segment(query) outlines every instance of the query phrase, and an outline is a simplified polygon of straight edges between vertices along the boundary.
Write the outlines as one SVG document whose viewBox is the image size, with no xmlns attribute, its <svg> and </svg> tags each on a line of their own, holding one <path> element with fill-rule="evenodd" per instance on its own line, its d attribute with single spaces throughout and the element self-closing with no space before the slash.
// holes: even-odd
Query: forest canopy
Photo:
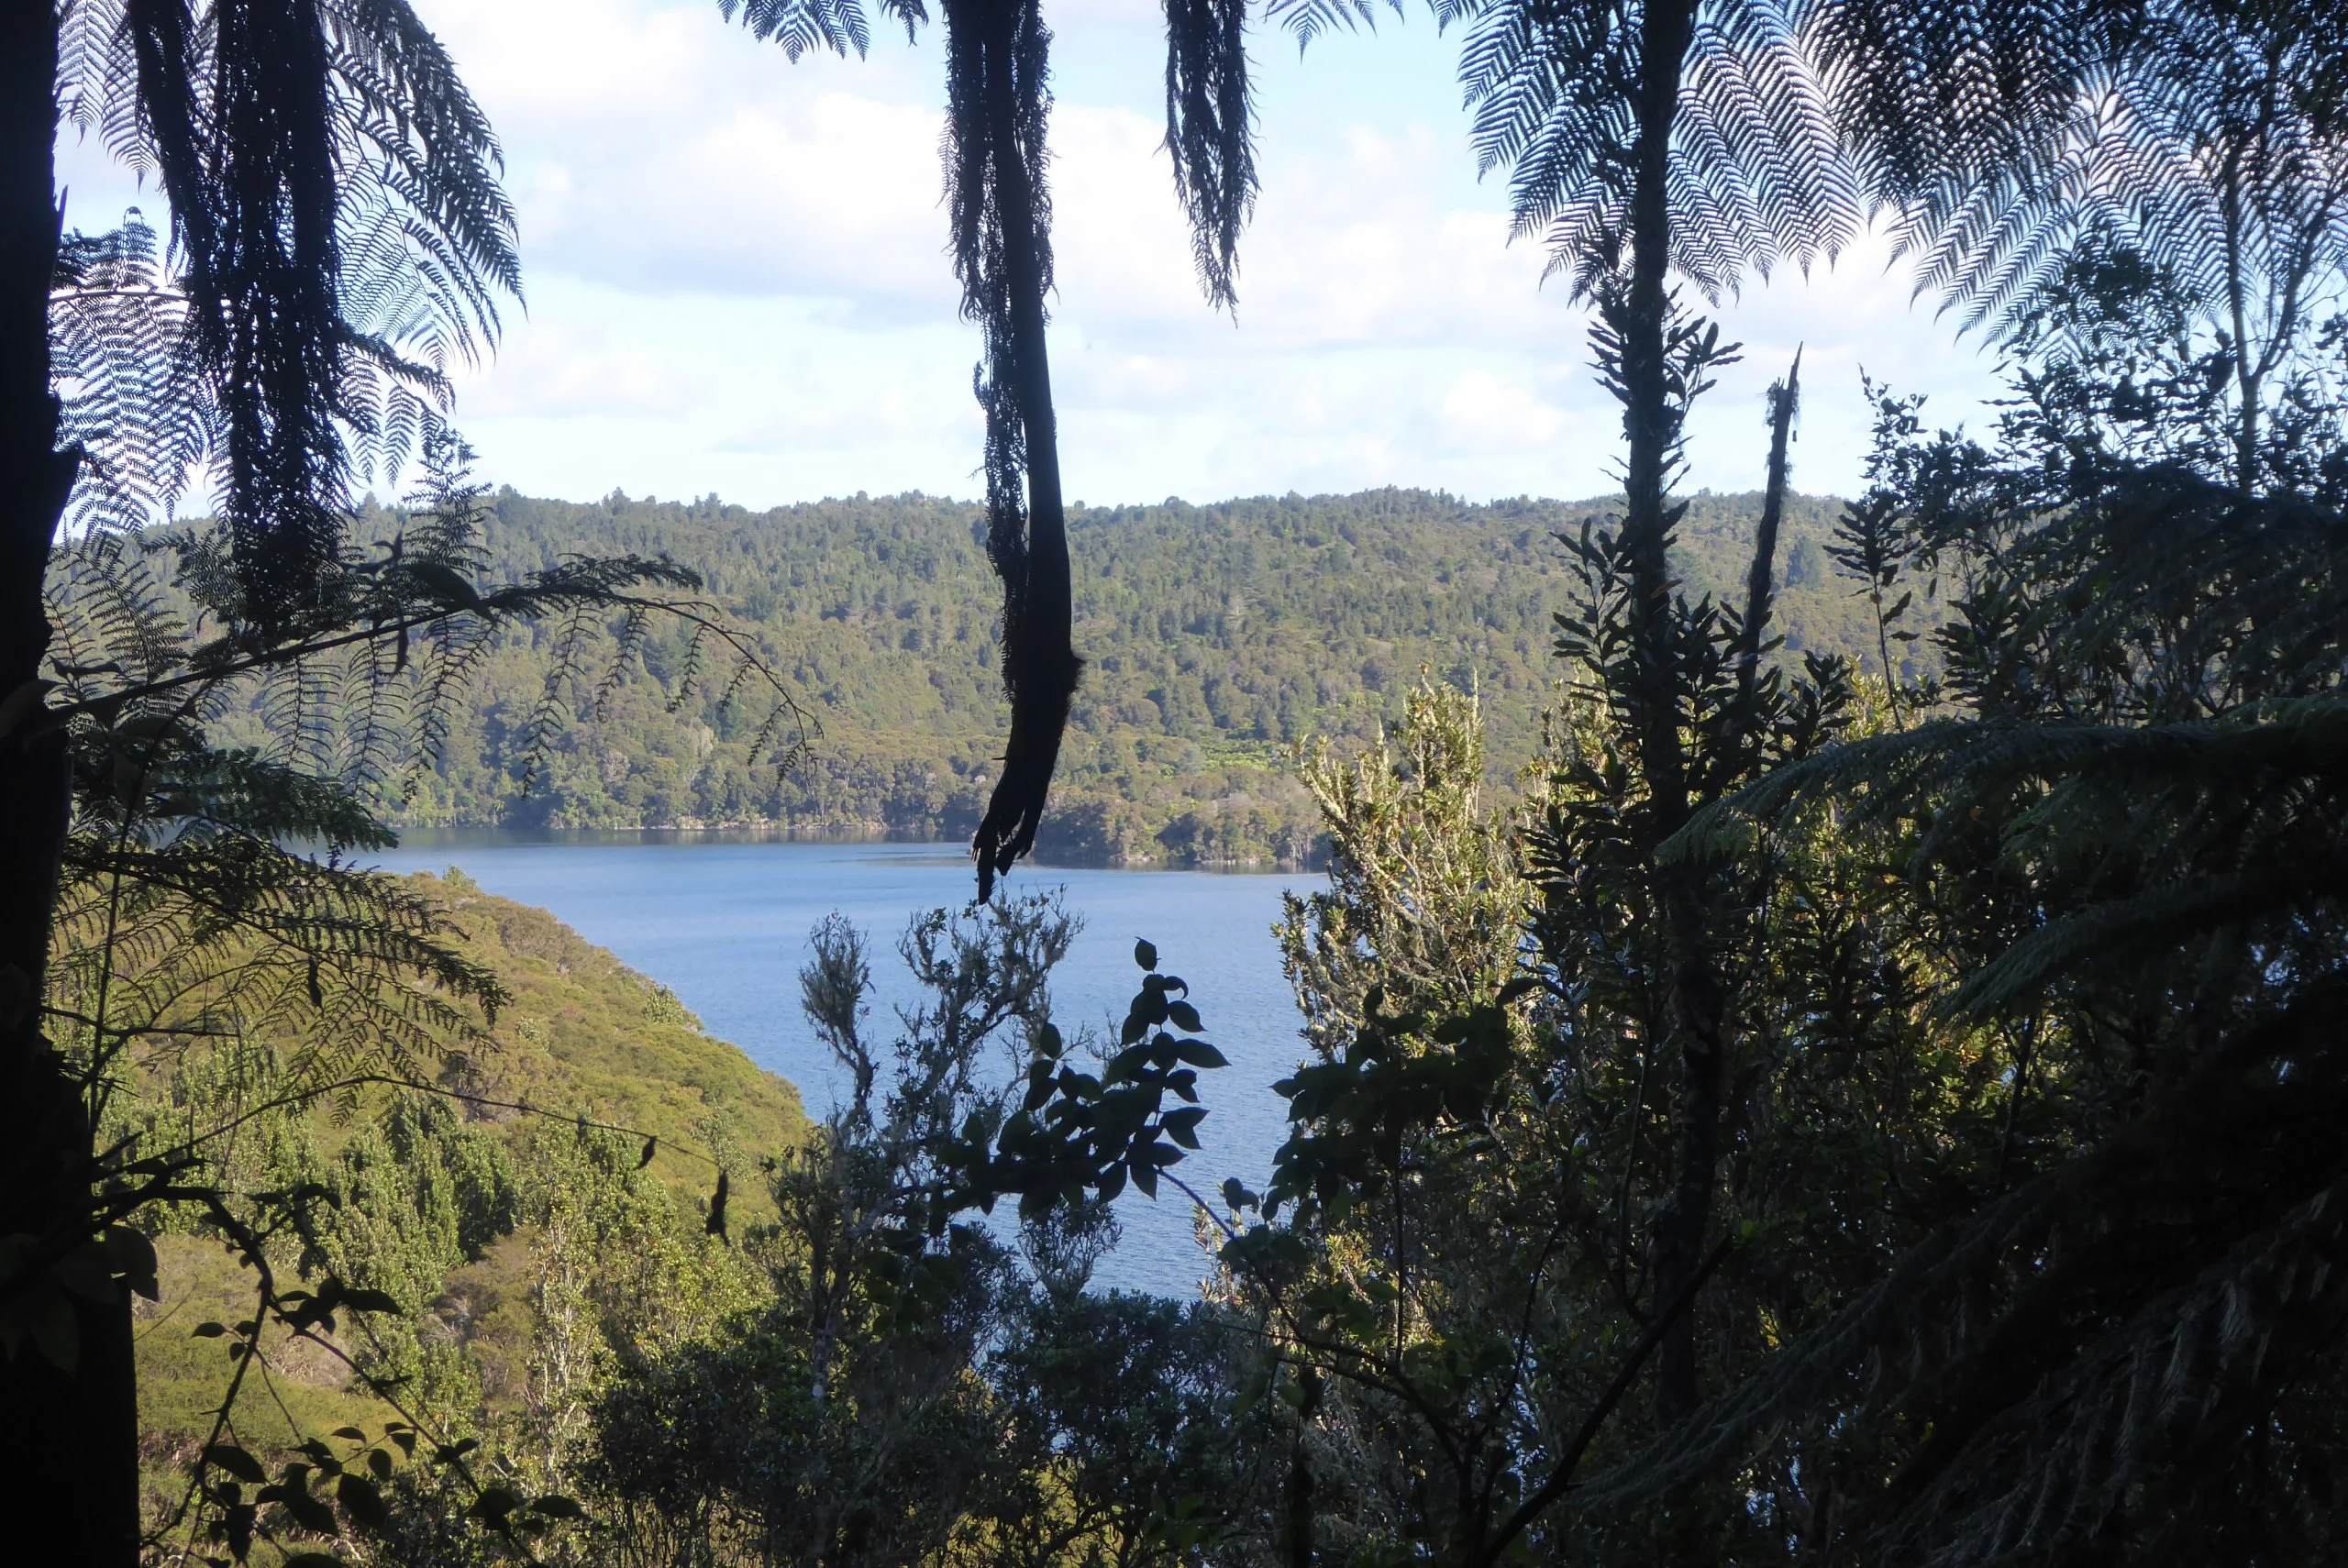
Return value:
<svg viewBox="0 0 2348 1568">
<path fill-rule="evenodd" d="M 1467 503 L 1430 491 L 1071 510 L 1077 624 L 1091 662 L 1076 695 L 1040 852 L 1059 863 L 1270 866 L 1310 858 L 1322 826 L 1291 773 L 1291 756 L 1311 738 L 1364 744 L 1400 718 L 1423 674 L 1486 697 L 1491 782 L 1511 791 L 1535 752 L 1554 677 L 1549 619 L 1568 577 L 1554 535 L 1605 510 L 1601 502 Z M 705 501 L 555 502 L 507 493 L 493 497 L 482 536 L 493 576 L 541 568 L 570 553 L 637 553 L 690 561 L 798 693 L 822 735 L 791 770 L 745 765 L 751 730 L 707 689 L 673 710 L 649 688 L 623 691 L 566 734 L 525 793 L 518 732 L 545 683 L 548 631 L 522 632 L 490 656 L 431 777 L 402 813 L 406 823 L 617 828 L 773 823 L 804 831 L 958 840 L 975 826 L 997 753 L 999 628 L 973 505 L 918 496 L 840 500 L 759 513 Z M 1786 517 L 1785 651 L 1873 652 L 1864 587 L 1830 561 L 1837 502 L 1796 496 Z M 1678 558 L 1690 591 L 1717 591 L 1735 580 L 1760 495 L 1695 497 Z M 648 668 L 669 671 L 681 662 L 683 634 L 660 633 L 643 650 Z M 366 517 L 371 531 L 396 525 L 388 513 Z"/>
</svg>

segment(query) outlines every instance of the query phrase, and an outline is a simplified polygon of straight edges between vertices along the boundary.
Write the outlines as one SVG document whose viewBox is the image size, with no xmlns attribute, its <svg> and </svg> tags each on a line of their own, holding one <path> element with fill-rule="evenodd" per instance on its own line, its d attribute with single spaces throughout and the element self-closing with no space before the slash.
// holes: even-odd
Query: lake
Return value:
<svg viewBox="0 0 2348 1568">
<path fill-rule="evenodd" d="M 869 1036 L 880 1045 L 894 1038 L 893 1006 L 911 998 L 912 977 L 894 952 L 897 935 L 918 911 L 968 903 L 975 889 L 973 866 L 958 845 L 788 841 L 718 833 L 638 834 L 415 830 L 377 862 L 392 871 L 461 869 L 492 893 L 548 910 L 585 937 L 673 990 L 712 1032 L 798 1087 L 812 1114 L 822 1115 L 844 1088 L 843 1076 L 803 1017 L 797 987 L 811 927 L 836 910 L 865 930 L 877 992 Z M 1112 1038 L 1139 976 L 1131 954 L 1136 937 L 1156 943 L 1163 971 L 1188 978 L 1206 1030 L 1232 1066 L 1203 1075 L 1202 1146 L 1177 1171 L 1203 1194 L 1231 1175 L 1260 1188 L 1283 1131 L 1285 1105 L 1268 1088 L 1292 1069 L 1301 1052 L 1296 1010 L 1270 931 L 1285 892 L 1324 889 L 1324 877 L 1022 867 L 1006 880 L 1013 893 L 1058 889 L 1084 925 L 1052 987 L 1055 1017 L 1065 1030 L 1092 1022 Z M 1117 1204 L 1124 1239 L 1095 1274 L 1098 1284 L 1190 1297 L 1205 1270 L 1187 1199 L 1164 1187 L 1157 1203 L 1130 1191 Z"/>
</svg>

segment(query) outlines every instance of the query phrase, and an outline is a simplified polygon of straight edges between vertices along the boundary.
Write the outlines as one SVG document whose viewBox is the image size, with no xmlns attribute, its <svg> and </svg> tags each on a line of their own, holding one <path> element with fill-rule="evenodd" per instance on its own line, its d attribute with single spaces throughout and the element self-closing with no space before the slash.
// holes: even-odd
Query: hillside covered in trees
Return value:
<svg viewBox="0 0 2348 1568">
<path fill-rule="evenodd" d="M 238 1120 L 216 1157 L 226 1178 L 261 1187 L 315 1187 L 324 1198 L 311 1263 L 393 1302 L 400 1314 L 308 1347 L 273 1332 L 274 1398 L 255 1403 L 238 1429 L 245 1443 L 268 1452 L 333 1427 L 378 1427 L 397 1412 L 371 1395 L 366 1378 L 390 1379 L 471 1433 L 537 1452 L 563 1447 L 611 1370 L 612 1356 L 706 1329 L 755 1297 L 753 1275 L 704 1226 L 716 1168 L 728 1171 L 735 1226 L 770 1224 L 776 1214 L 757 1164 L 805 1141 L 811 1128 L 795 1088 L 706 1032 L 673 995 L 540 911 L 492 896 L 454 871 L 404 883 L 445 919 L 456 950 L 497 972 L 510 997 L 487 1032 L 416 1088 L 372 1086 L 331 1099 L 273 1103 L 274 1062 L 235 1051 L 185 1056 L 150 1091 L 168 1121 Z M 195 1331 L 250 1314 L 248 1275 L 193 1223 L 157 1235 L 159 1294 L 138 1310 L 140 1421 L 150 1508 L 168 1510 L 176 1479 L 206 1442 L 221 1388 L 217 1337 Z"/>
<path fill-rule="evenodd" d="M 1306 857 L 1319 825 L 1290 766 L 1295 749 L 1317 738 L 1355 745 L 1397 722 L 1420 672 L 1488 698 L 1490 779 L 1505 788 L 1534 756 L 1557 670 L 1553 621 L 1570 582 L 1562 534 L 1618 509 L 1613 503 L 1515 501 L 1474 505 L 1437 492 L 1388 491 L 1070 511 L 1077 646 L 1087 660 L 1040 845 L 1047 856 L 1086 863 L 1290 864 Z M 443 761 L 407 811 L 410 823 L 607 828 L 770 823 L 802 831 L 966 840 L 980 817 L 1001 749 L 1000 592 L 984 553 L 981 507 L 918 494 L 830 501 L 754 513 L 712 500 L 560 502 L 498 494 L 483 536 L 493 580 L 554 565 L 567 555 L 663 554 L 693 567 L 793 686 L 819 729 L 799 766 L 785 770 L 748 760 L 756 714 L 724 709 L 707 686 L 673 707 L 660 684 L 621 686 L 565 736 L 526 791 L 520 758 L 559 628 L 517 630 L 491 657 L 453 728 Z M 1780 614 L 1787 650 L 1872 648 L 1875 627 L 1860 586 L 1834 573 L 1825 554 L 1840 503 L 1799 495 L 1789 504 Z M 1741 580 L 1759 494 L 1692 497 L 1677 563 L 1687 592 L 1723 596 Z M 653 631 L 641 657 L 670 682 L 684 673 L 686 628 Z"/>
</svg>

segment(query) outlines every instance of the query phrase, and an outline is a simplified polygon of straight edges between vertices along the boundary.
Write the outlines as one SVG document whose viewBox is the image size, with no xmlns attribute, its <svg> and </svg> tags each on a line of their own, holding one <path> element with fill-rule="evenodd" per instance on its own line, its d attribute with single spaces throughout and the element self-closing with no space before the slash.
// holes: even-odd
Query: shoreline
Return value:
<svg viewBox="0 0 2348 1568">
<path fill-rule="evenodd" d="M 810 827 L 768 822 L 748 823 L 680 823 L 659 825 L 521 828 L 475 823 L 399 824 L 394 827 L 402 849 L 426 848 L 438 845 L 545 844 L 590 847 L 604 840 L 615 848 L 636 844 L 726 844 L 795 843 L 814 845 L 892 845 L 933 848 L 966 856 L 968 845 L 960 838 L 919 837 L 876 828 L 829 826 Z M 1041 867 L 1145 871 L 1197 871 L 1221 875 L 1280 875 L 1326 871 L 1324 857 L 1197 857 L 1179 862 L 1167 857 L 1036 856 L 1027 856 L 1029 863 Z"/>
</svg>

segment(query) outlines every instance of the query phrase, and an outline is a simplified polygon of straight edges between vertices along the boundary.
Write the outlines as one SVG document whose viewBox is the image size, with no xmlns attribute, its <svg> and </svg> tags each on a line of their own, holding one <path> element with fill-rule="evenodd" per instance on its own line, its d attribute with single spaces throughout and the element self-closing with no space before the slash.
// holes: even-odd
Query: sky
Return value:
<svg viewBox="0 0 2348 1568">
<path fill-rule="evenodd" d="M 970 391 L 978 329 L 958 318 L 941 194 L 942 38 L 880 32 L 868 59 L 786 58 L 701 0 L 416 0 L 498 129 L 519 215 L 526 301 L 511 306 L 494 359 L 460 374 L 456 420 L 481 455 L 481 477 L 541 496 L 717 496 L 755 508 L 858 492 L 976 495 L 981 425 Z M 1045 0 L 1055 40 L 1051 138 L 1058 281 L 1050 343 L 1067 494 L 1095 505 L 1415 485 L 1479 500 L 1526 494 L 1574 499 L 1611 490 L 1620 423 L 1588 370 L 1587 324 L 1535 237 L 1510 241 L 1504 174 L 1479 182 L 1455 76 L 1458 35 L 1382 11 L 1376 32 L 1322 37 L 1302 58 L 1284 31 L 1254 34 L 1262 192 L 1243 247 L 1235 315 L 1204 304 L 1163 149 L 1163 22 L 1148 0 Z M 1994 369 L 1871 236 L 1826 271 L 1752 281 L 1716 314 L 1744 351 L 1691 421 L 1688 488 L 1755 489 L 1766 459 L 1763 392 L 1802 347 L 1804 402 L 1793 473 L 1799 490 L 1851 494 L 1867 443 L 1861 370 L 1899 392 L 1927 393 L 1935 424 L 1979 423 Z M 62 148 L 72 225 L 106 227 L 138 194 L 85 148 Z"/>
</svg>

